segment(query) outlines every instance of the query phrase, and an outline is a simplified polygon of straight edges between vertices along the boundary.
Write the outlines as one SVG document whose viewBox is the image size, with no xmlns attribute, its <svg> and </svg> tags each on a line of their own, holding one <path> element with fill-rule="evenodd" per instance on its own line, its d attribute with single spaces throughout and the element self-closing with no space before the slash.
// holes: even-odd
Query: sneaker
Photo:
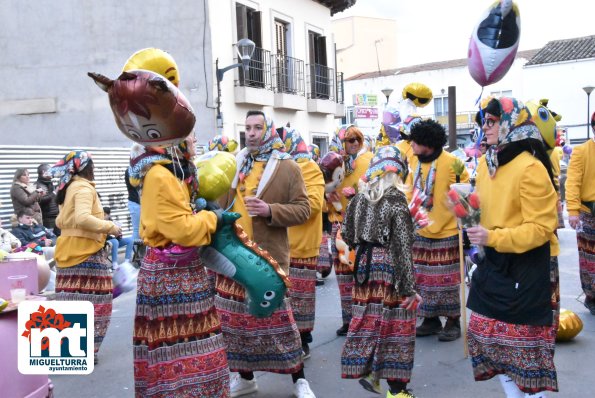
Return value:
<svg viewBox="0 0 595 398">
<path fill-rule="evenodd" d="M 461 337 L 461 333 L 460 320 L 459 318 L 453 319 L 455 318 L 447 318 L 447 321 L 442 331 L 439 333 L 438 338 L 439 341 L 447 342 L 456 340 Z"/>
<path fill-rule="evenodd" d="M 320 286 L 325 285 L 325 283 L 324 279 L 320 278 L 317 278 L 315 286 Z"/>
<path fill-rule="evenodd" d="M 406 389 L 405 389 L 403 390 L 402 390 L 398 393 L 396 395 L 390 393 L 392 392 L 388 391 L 387 392 L 386 398 L 416 398 L 412 393 L 412 392 Z"/>
<path fill-rule="evenodd" d="M 349 325 L 347 324 L 343 324 L 341 328 L 337 329 L 336 332 L 337 336 L 346 336 L 349 328 Z"/>
<path fill-rule="evenodd" d="M 585 307 L 589 310 L 592 315 L 595 315 L 595 299 L 590 299 L 586 297 L 584 301 L 584 303 Z"/>
<path fill-rule="evenodd" d="M 359 384 L 366 390 L 373 393 L 380 394 L 381 394 L 381 388 L 379 380 L 376 380 L 370 375 L 367 376 L 359 379 Z"/>
<path fill-rule="evenodd" d="M 310 349 L 308 343 L 303 343 L 302 346 L 302 360 L 306 360 L 306 359 L 310 358 Z"/>
<path fill-rule="evenodd" d="M 425 318 L 420 326 L 416 328 L 416 336 L 421 337 L 427 336 L 440 333 L 442 330 L 442 324 L 439 317 L 433 317 L 431 318 Z"/>
<path fill-rule="evenodd" d="M 315 394 L 314 394 L 310 388 L 308 381 L 302 378 L 299 378 L 295 384 L 294 382 L 294 396 L 297 398 L 316 398 Z"/>
<path fill-rule="evenodd" d="M 238 397 L 252 393 L 257 391 L 258 387 L 255 380 L 248 380 L 244 379 L 237 373 L 232 373 L 230 376 L 230 382 L 231 398 Z"/>
</svg>

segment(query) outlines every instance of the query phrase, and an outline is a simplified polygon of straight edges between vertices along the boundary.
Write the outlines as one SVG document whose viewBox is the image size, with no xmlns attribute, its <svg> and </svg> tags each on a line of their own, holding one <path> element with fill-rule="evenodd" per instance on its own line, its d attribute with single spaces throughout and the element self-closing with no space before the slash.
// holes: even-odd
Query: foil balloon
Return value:
<svg viewBox="0 0 595 398">
<path fill-rule="evenodd" d="M 134 53 L 126 62 L 122 71 L 126 72 L 134 70 L 148 70 L 156 73 L 164 77 L 177 87 L 178 87 L 180 80 L 178 67 L 172 56 L 168 53 L 162 50 L 155 48 L 145 48 Z"/>
<path fill-rule="evenodd" d="M 199 196 L 208 201 L 212 201 L 216 200 L 229 190 L 235 175 L 237 166 L 235 156 L 228 152 L 216 151 L 210 151 L 196 158 L 194 162 L 197 168 L 198 179 L 199 183 Z"/>
<path fill-rule="evenodd" d="M 115 81 L 97 73 L 88 73 L 98 86 L 108 93 L 109 101 L 117 126 L 126 137 L 144 146 L 167 147 L 176 145 L 185 139 L 193 130 L 196 119 L 192 108 L 188 100 L 171 82 L 155 72 L 144 70 L 135 70 L 128 72 L 123 72 Z"/>
<path fill-rule="evenodd" d="M 284 300 L 289 281 L 288 277 L 268 252 L 260 248 L 253 242 L 249 240 L 246 234 L 235 221 L 241 216 L 237 213 L 224 212 L 222 216 L 222 226 L 213 237 L 210 245 L 202 249 L 201 257 L 205 265 L 216 272 L 232 279 L 242 285 L 246 291 L 246 297 L 249 313 L 256 317 L 270 317 L 274 311 L 280 307 Z"/>
<path fill-rule="evenodd" d="M 479 23 L 475 28 L 470 39 L 468 51 L 468 69 L 473 79 L 483 87 L 501 80 L 508 71 L 514 60 L 518 49 L 520 38 L 520 14 L 517 5 L 511 0 L 497 0 L 482 15 Z"/>
<path fill-rule="evenodd" d="M 401 120 L 400 113 L 397 109 L 393 108 L 388 108 L 383 111 L 383 117 L 381 129 L 381 141 L 384 145 L 388 145 L 396 143 L 400 138 L 400 128 Z M 389 143 L 385 144 L 387 139 Z"/>
<path fill-rule="evenodd" d="M 583 324 L 581 320 L 577 314 L 567 309 L 560 309 L 559 324 L 557 333 L 556 337 L 556 341 L 568 341 L 572 339 L 578 335 L 583 328 Z"/>
<path fill-rule="evenodd" d="M 535 123 L 539 130 L 546 146 L 547 151 L 551 151 L 556 145 L 556 137 L 557 133 L 556 122 L 561 120 L 561 115 L 555 113 L 547 108 L 548 100 L 546 99 L 542 99 L 538 101 L 534 100 L 530 100 L 525 103 L 531 114 L 531 120 Z"/>
<path fill-rule="evenodd" d="M 410 83 L 403 88 L 402 94 L 402 98 L 411 100 L 416 107 L 424 107 L 429 104 L 433 97 L 432 91 L 429 87 L 424 84 L 420 83 Z M 409 113 L 404 114 L 408 115 Z"/>
</svg>

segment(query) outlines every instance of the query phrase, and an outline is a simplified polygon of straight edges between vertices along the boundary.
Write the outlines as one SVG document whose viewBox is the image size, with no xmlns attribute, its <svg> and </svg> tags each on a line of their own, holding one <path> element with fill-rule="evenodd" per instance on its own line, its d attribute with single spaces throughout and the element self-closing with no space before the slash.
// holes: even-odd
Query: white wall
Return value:
<svg viewBox="0 0 595 398">
<path fill-rule="evenodd" d="M 236 1 L 261 12 L 262 34 L 262 48 L 275 53 L 274 19 L 279 18 L 291 24 L 289 39 L 290 56 L 303 60 L 305 65 L 309 64 L 308 53 L 308 29 L 327 37 L 327 58 L 329 67 L 335 69 L 334 47 L 330 16 L 330 10 L 317 2 L 309 0 L 262 0 L 258 1 L 244 0 L 209 0 L 209 15 L 212 32 L 213 64 L 218 57 L 220 69 L 235 62 L 236 52 L 233 46 L 237 41 L 235 7 Z M 225 73 L 221 86 L 222 93 L 223 133 L 238 138 L 239 132 L 243 130 L 246 112 L 251 109 L 259 109 L 270 115 L 278 126 L 284 125 L 288 122 L 301 133 L 305 140 L 310 143 L 310 133 L 331 133 L 335 131 L 334 115 L 315 114 L 304 111 L 278 110 L 271 107 L 265 107 L 236 104 L 234 100 L 234 81 L 238 79 L 238 68 Z M 216 80 L 214 80 L 213 89 L 213 105 L 216 100 Z M 213 130 L 212 135 L 218 134 Z"/>
<path fill-rule="evenodd" d="M 113 0 L 91 1 L 63 0 L 59 1 L 43 0 L 34 1 L 3 0 L 0 15 L 0 41 L 2 48 L 0 72 L 4 82 L 0 91 L 0 133 L 2 144 L 10 145 L 130 146 L 130 142 L 117 129 L 108 102 L 107 94 L 99 89 L 87 75 L 90 70 L 116 79 L 126 60 L 137 50 L 148 47 L 156 47 L 168 51 L 178 63 L 181 76 L 180 89 L 189 99 L 196 113 L 198 132 L 214 130 L 215 120 L 214 111 L 205 107 L 205 96 L 211 96 L 212 69 L 209 29 L 204 17 L 204 1 L 178 0 L 175 4 L 154 0 Z M 33 110 L 33 114 L 16 114 Z"/>
<path fill-rule="evenodd" d="M 586 137 L 587 99 L 582 87 L 595 84 L 595 78 L 592 73 L 595 68 L 595 59 L 551 65 L 524 66 L 528 59 L 517 58 L 504 78 L 500 81 L 484 88 L 482 97 L 488 96 L 490 93 L 511 90 L 513 96 L 525 101 L 532 99 L 549 98 L 549 108 L 562 115 L 561 126 L 568 126 L 568 139 Z M 420 82 L 430 87 L 435 97 L 441 96 L 441 90 L 444 89 L 444 96 L 448 95 L 448 86 L 455 86 L 457 95 L 457 112 L 476 112 L 478 108 L 475 104 L 482 91 L 481 87 L 471 78 L 466 66 L 462 67 L 428 71 L 367 79 L 345 81 L 345 92 L 346 106 L 353 105 L 353 94 L 378 94 L 379 102 L 385 98 L 381 91 L 386 86 L 394 89 L 389 102 L 390 106 L 398 107 L 403 87 L 411 82 Z M 379 119 L 373 121 L 360 119 L 356 123 L 362 127 L 366 134 L 377 135 L 382 115 L 383 104 L 379 106 Z M 429 105 L 418 110 L 421 115 L 434 116 L 434 100 Z M 595 109 L 595 99 L 591 98 L 591 114 Z"/>
</svg>

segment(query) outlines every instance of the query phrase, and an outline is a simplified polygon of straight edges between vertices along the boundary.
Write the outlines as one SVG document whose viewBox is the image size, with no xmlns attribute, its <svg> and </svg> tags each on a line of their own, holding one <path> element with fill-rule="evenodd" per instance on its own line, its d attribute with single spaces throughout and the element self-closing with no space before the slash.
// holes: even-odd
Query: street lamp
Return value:
<svg viewBox="0 0 595 398">
<path fill-rule="evenodd" d="M 585 86 L 587 87 L 583 87 L 583 89 L 587 95 L 587 140 L 589 139 L 590 135 L 590 128 L 591 130 L 590 123 L 590 110 L 589 108 L 590 102 L 589 98 L 591 93 L 595 88 L 595 87 L 591 86 Z"/>
<path fill-rule="evenodd" d="M 223 118 L 220 110 L 221 102 L 221 89 L 220 84 L 223 78 L 224 73 L 229 70 L 240 67 L 242 67 L 244 75 L 248 72 L 250 61 L 255 49 L 255 43 L 249 39 L 243 38 L 237 42 L 236 46 L 237 48 L 237 52 L 240 62 L 225 67 L 220 69 L 218 65 L 218 57 L 216 60 L 216 67 L 217 89 L 218 94 L 217 99 L 217 114 L 216 118 L 217 122 L 217 129 L 223 129 Z"/>
<path fill-rule="evenodd" d="M 392 94 L 393 90 L 392 88 L 385 88 L 381 90 L 384 95 L 385 95 L 386 99 L 386 105 L 388 105 L 390 95 Z"/>
</svg>

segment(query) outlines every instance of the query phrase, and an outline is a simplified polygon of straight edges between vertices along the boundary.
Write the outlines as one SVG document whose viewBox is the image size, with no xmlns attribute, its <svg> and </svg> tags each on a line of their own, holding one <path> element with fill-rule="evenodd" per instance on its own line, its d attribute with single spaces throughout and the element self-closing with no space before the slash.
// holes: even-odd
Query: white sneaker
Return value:
<svg viewBox="0 0 595 398">
<path fill-rule="evenodd" d="M 244 379 L 237 373 L 231 373 L 230 378 L 230 382 L 231 398 L 239 397 L 245 395 L 258 391 L 258 387 L 255 380 L 248 380 Z"/>
<path fill-rule="evenodd" d="M 294 396 L 298 398 L 316 398 L 315 394 L 314 394 L 310 388 L 308 381 L 300 377 L 294 385 Z"/>
</svg>

